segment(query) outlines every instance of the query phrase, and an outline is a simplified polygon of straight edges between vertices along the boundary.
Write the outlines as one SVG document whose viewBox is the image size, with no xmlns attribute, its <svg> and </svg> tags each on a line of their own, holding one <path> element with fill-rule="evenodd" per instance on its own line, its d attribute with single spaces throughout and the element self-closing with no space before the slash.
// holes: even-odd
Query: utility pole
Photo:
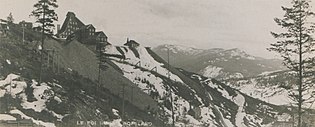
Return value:
<svg viewBox="0 0 315 127">
<path fill-rule="evenodd" d="M 12 78 L 9 74 L 10 80 L 10 90 L 9 88 L 10 91 L 9 95 L 10 95 L 9 97 L 8 95 L 9 99 L 9 103 L 8 106 L 9 112 L 11 109 L 11 105 L 12 101 L 11 100 L 11 96 L 10 98 L 11 94 L 12 94 L 11 91 L 12 92 L 11 88 L 12 90 Z"/>
<path fill-rule="evenodd" d="M 25 24 L 22 23 L 22 27 L 23 35 L 23 44 L 25 44 Z"/>
<path fill-rule="evenodd" d="M 45 50 L 47 51 L 47 66 L 49 69 L 50 65 L 50 58 L 49 54 L 50 50 L 49 49 Z"/>
<path fill-rule="evenodd" d="M 59 54 L 57 50 L 56 52 L 56 56 L 57 68 L 57 73 L 59 73 L 60 63 L 61 63 L 60 60 Z"/>
<path fill-rule="evenodd" d="M 99 47 L 98 46 L 99 54 L 99 62 L 98 75 L 98 87 L 102 86 L 100 85 L 101 81 L 101 73 L 102 63 L 103 65 L 102 60 L 103 59 L 102 56 L 103 58 L 101 47 L 101 43 L 100 42 L 98 43 Z"/>
<path fill-rule="evenodd" d="M 123 122 L 124 120 L 125 106 L 125 84 L 123 84 L 123 92 L 122 90 L 123 96 L 122 94 L 123 97 L 123 99 L 122 102 L 123 100 L 122 105 L 122 118 L 121 116 Z"/>
<path fill-rule="evenodd" d="M 174 111 L 173 106 L 173 99 L 171 89 L 171 84 L 170 82 L 169 87 L 170 87 L 169 92 L 171 100 L 171 104 L 172 118 L 172 126 L 175 127 Z M 168 78 L 171 83 L 170 72 L 170 62 L 169 51 L 169 47 L 168 50 Z"/>
<path fill-rule="evenodd" d="M 133 102 L 133 98 L 134 94 L 133 96 L 134 86 L 132 86 L 132 90 L 131 99 L 132 104 Z"/>
<path fill-rule="evenodd" d="M 295 107 L 291 104 L 293 103 L 290 103 L 291 107 L 292 119 L 292 127 L 294 127 L 295 123 L 295 108 L 294 110 Z"/>
<path fill-rule="evenodd" d="M 55 72 L 55 50 L 53 50 L 52 53 L 52 68 L 54 74 Z"/>
</svg>

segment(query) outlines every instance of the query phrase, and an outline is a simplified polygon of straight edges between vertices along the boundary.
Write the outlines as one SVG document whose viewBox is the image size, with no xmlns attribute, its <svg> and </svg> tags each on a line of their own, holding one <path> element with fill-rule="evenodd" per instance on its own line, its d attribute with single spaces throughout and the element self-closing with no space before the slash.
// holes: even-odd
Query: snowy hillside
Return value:
<svg viewBox="0 0 315 127">
<path fill-rule="evenodd" d="M 161 45 L 152 49 L 160 56 L 165 60 L 167 60 L 167 51 L 170 50 L 170 61 L 171 65 L 193 72 L 204 75 L 204 76 L 213 78 L 222 79 L 226 79 L 248 77 L 255 76 L 263 72 L 268 71 L 280 70 L 284 69 L 281 64 L 281 60 L 266 59 L 257 57 L 250 55 L 245 52 L 241 50 L 236 48 L 227 50 L 218 48 L 208 49 L 198 49 L 189 47 L 174 45 Z"/>
<path fill-rule="evenodd" d="M 167 48 L 163 49 L 166 53 L 168 49 L 172 52 L 175 53 L 184 53 L 188 55 L 195 55 L 199 54 L 203 52 L 203 50 L 190 47 L 183 46 L 177 45 L 165 45 L 165 47 Z"/>
<path fill-rule="evenodd" d="M 196 74 L 188 72 L 181 70 L 185 75 L 189 76 L 194 80 L 204 86 L 208 93 L 211 99 L 211 103 L 213 108 L 217 109 L 221 115 L 217 115 L 217 117 L 222 117 L 224 125 L 229 126 L 227 127 L 233 126 L 242 127 L 247 126 L 251 126 L 255 127 L 259 126 L 266 127 L 272 127 L 273 121 L 280 120 L 286 121 L 290 119 L 290 114 L 286 113 L 287 109 L 264 102 L 258 99 L 253 98 L 241 92 L 236 89 L 232 88 L 227 85 L 220 82 L 214 79 L 212 79 Z"/>
<path fill-rule="evenodd" d="M 29 102 L 27 96 L 25 92 L 25 90 L 27 87 L 27 83 L 23 81 L 19 81 L 22 80 L 20 76 L 13 74 L 9 74 L 5 79 L 0 81 L 0 87 L 4 88 L 0 90 L 0 98 L 5 96 L 3 95 L 8 94 L 14 99 L 17 98 L 21 98 L 21 105 L 23 109 L 30 109 L 35 111 L 36 112 L 41 112 L 44 110 L 50 113 L 54 116 L 59 120 L 60 120 L 65 116 L 56 113 L 53 111 L 47 109 L 45 104 L 48 100 L 50 98 L 55 100 L 61 104 L 61 100 L 58 96 L 54 96 L 54 93 L 52 92 L 50 87 L 46 84 L 36 85 L 38 84 L 34 79 L 29 87 L 34 90 L 33 91 L 34 96 L 36 101 Z M 33 118 L 24 114 L 23 112 L 17 109 L 14 109 L 9 111 L 10 114 L 16 114 L 20 115 L 20 117 L 27 119 L 31 119 L 35 124 L 39 125 L 43 125 L 49 127 L 51 127 L 56 126 L 53 123 L 40 121 Z M 11 115 L 11 120 L 15 120 L 16 118 L 12 116 Z"/>
<path fill-rule="evenodd" d="M 0 114 L 0 127 L 5 126 L 17 125 L 19 122 L 29 124 L 51 127 L 88 126 L 101 124 L 116 127 L 122 126 L 121 118 L 122 110 L 122 100 L 121 96 L 117 95 L 114 90 L 110 90 L 106 88 L 98 86 L 95 81 L 84 76 L 78 69 L 87 64 L 92 66 L 95 55 L 85 46 L 74 41 L 67 45 L 62 45 L 65 43 L 50 39 L 45 40 L 50 43 L 46 47 L 58 49 L 59 53 L 58 68 L 55 62 L 55 68 L 44 68 L 42 83 L 38 84 L 39 60 L 39 54 L 33 51 L 31 45 L 20 45 L 21 40 L 16 40 L 15 34 L 13 38 L 8 37 L 4 38 L 0 37 Z M 125 113 L 129 115 L 124 118 L 130 122 L 143 123 L 148 121 L 155 126 L 159 126 L 162 124 L 159 119 L 155 119 L 146 112 L 135 105 L 126 101 Z M 128 84 L 127 79 L 118 79 L 122 77 L 119 72 L 108 74 L 115 69 L 109 68 L 104 76 L 108 77 L 112 76 L 116 78 L 109 78 L 106 85 L 111 88 L 119 87 L 116 82 Z M 146 96 L 137 96 L 142 93 L 135 89 L 134 97 L 138 98 L 141 103 L 145 102 L 149 103 Z M 90 68 L 83 68 L 85 73 L 87 69 L 94 70 Z M 85 62 L 81 62 L 78 58 L 82 58 Z M 81 55 L 76 52 L 79 48 Z M 88 61 L 85 61 L 89 58 L 92 58 Z M 127 93 L 132 90 L 126 90 Z M 71 53 L 73 49 L 75 52 Z M 115 82 L 110 80 L 117 80 Z"/>
<path fill-rule="evenodd" d="M 170 97 L 168 89 L 171 87 L 167 82 L 169 82 L 167 78 L 170 73 L 170 78 L 173 83 L 179 84 L 179 87 L 188 87 L 178 76 L 172 73 L 173 72 L 168 73 L 167 67 L 162 63 L 157 62 L 148 52 L 148 49 L 143 47 L 138 47 L 134 48 L 125 46 L 114 46 L 110 45 L 105 48 L 106 53 L 110 56 L 111 61 L 115 63 L 122 71 L 124 76 L 133 82 L 138 87 L 161 103 L 166 103 L 163 101 L 170 101 L 169 98 Z M 209 116 L 204 116 L 204 121 L 200 122 L 191 116 L 187 114 L 188 110 L 191 108 L 188 100 L 187 100 L 182 97 L 175 94 L 177 93 L 176 88 L 171 89 L 171 95 L 174 100 L 174 107 L 175 117 L 180 120 L 175 124 L 195 124 L 200 125 L 204 123 L 205 125 L 209 120 Z M 165 105 L 160 107 L 164 114 L 159 115 L 164 115 L 169 117 L 169 122 L 171 122 L 171 109 Z M 195 94 L 191 96 L 195 99 L 200 103 L 202 103 L 202 100 L 196 94 L 193 90 L 190 91 Z M 189 123 L 180 122 L 185 121 Z M 156 113 L 161 113 L 160 111 Z"/>
<path fill-rule="evenodd" d="M 288 84 L 295 84 L 295 79 L 293 75 L 292 76 L 293 72 L 285 71 L 275 71 L 271 72 L 265 72 L 258 76 L 257 77 L 231 80 L 227 80 L 226 83 L 230 86 L 234 88 L 239 90 L 244 93 L 255 98 L 259 99 L 272 104 L 279 105 L 284 105 L 289 106 L 294 105 L 294 101 L 290 98 L 290 93 L 294 92 L 293 91 L 292 88 L 297 90 L 297 86 L 292 86 Z M 303 94 L 305 99 L 314 96 L 315 90 L 315 88 L 310 88 L 304 93 Z M 315 100 L 315 98 L 311 98 L 310 100 L 307 100 L 311 103 L 305 103 L 304 108 L 310 108 L 315 109 L 315 105 L 313 104 Z"/>
<path fill-rule="evenodd" d="M 68 126 L 73 125 L 73 121 L 69 121 L 69 118 L 75 117 L 66 105 L 70 105 L 68 98 L 58 91 L 55 90 L 60 89 L 64 89 L 62 86 L 54 82 L 43 83 L 39 84 L 34 80 L 25 79 L 19 75 L 13 74 L 9 74 L 6 78 L 0 81 L 0 98 L 2 110 L 7 110 L 6 112 L 0 113 L 0 120 L 14 120 L 26 119 L 31 120 L 32 124 L 48 127 Z M 112 126 L 122 126 L 120 122 L 122 119 L 115 119 L 113 120 L 104 120 L 104 124 Z M 104 114 L 100 115 L 105 110 L 101 109 L 96 109 L 96 112 L 98 112 L 100 116 L 104 117 Z M 81 98 L 88 102 L 89 100 L 81 96 Z M 83 106 L 79 103 L 76 103 L 76 106 Z M 87 96 L 90 98 L 94 98 L 85 94 L 82 96 Z M 4 126 L 1 123 L 0 126 Z M 76 115 L 81 115 L 80 113 Z M 92 104 L 88 104 L 91 106 Z"/>
<path fill-rule="evenodd" d="M 222 126 L 231 127 L 236 126 L 240 127 L 247 126 L 271 126 L 273 120 L 278 118 L 277 108 L 280 107 L 273 106 L 247 96 L 242 93 L 219 82 L 199 75 L 190 73 L 182 70 L 181 72 L 193 81 L 198 83 L 200 88 L 205 89 L 206 96 L 200 96 L 191 88 L 190 84 L 183 81 L 183 77 L 175 74 L 172 70 L 170 73 L 170 80 L 168 80 L 168 66 L 164 63 L 159 62 L 152 55 L 149 48 L 139 47 L 118 46 L 108 45 L 105 50 L 106 53 L 111 61 L 115 63 L 122 71 L 124 76 L 136 84 L 134 85 L 140 88 L 159 102 L 160 108 L 158 112 L 152 111 L 167 118 L 170 124 L 172 120 L 171 113 L 171 109 L 169 106 L 169 88 L 171 88 L 171 95 L 174 99 L 174 109 L 176 125 L 207 126 Z M 188 92 L 183 94 L 177 89 L 182 89 L 185 88 Z M 266 108 L 270 109 L 270 114 L 263 112 Z M 253 104 L 246 101 L 251 100 L 257 101 Z M 205 102 L 206 98 L 210 100 L 210 104 Z M 253 110 L 250 108 L 257 108 L 258 110 Z M 190 98 L 186 96 L 190 94 Z M 268 119 L 263 119 L 267 117 Z"/>
</svg>

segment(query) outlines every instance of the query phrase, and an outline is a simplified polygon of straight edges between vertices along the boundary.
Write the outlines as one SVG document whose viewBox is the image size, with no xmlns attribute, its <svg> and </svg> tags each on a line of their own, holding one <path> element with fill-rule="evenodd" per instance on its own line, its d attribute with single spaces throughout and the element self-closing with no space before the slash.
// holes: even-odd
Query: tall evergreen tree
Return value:
<svg viewBox="0 0 315 127">
<path fill-rule="evenodd" d="M 39 0 L 38 2 L 34 4 L 34 8 L 36 8 L 31 12 L 31 16 L 34 16 L 36 19 L 36 23 L 39 23 L 39 26 L 37 26 L 37 30 L 38 29 L 42 31 L 47 34 L 51 34 L 53 33 L 52 29 L 56 26 L 53 23 L 53 22 L 58 20 L 58 17 L 55 11 L 55 8 L 58 8 L 57 1 L 58 0 Z"/>
<path fill-rule="evenodd" d="M 105 48 L 107 48 L 102 43 L 98 43 L 97 45 L 96 52 L 96 56 L 98 59 L 98 75 L 97 86 L 95 88 L 95 95 L 96 93 L 97 97 L 102 96 L 98 93 L 102 92 L 100 91 L 102 86 L 101 85 L 102 81 L 101 76 L 102 78 L 102 71 L 106 71 L 109 67 L 106 65 L 106 61 L 108 60 L 107 56 L 105 52 Z"/>
<path fill-rule="evenodd" d="M 10 12 L 8 17 L 7 18 L 8 23 L 13 23 L 14 21 L 14 19 L 12 13 Z"/>
<path fill-rule="evenodd" d="M 98 84 L 100 88 L 101 78 L 101 73 L 102 69 L 104 71 L 109 68 L 108 67 L 106 64 L 107 59 L 108 60 L 107 56 L 105 52 L 105 48 L 106 48 L 104 44 L 103 43 L 99 43 L 96 45 L 98 45 L 96 50 L 97 54 L 98 55 L 96 55 L 99 61 L 98 64 L 99 65 L 98 68 Z"/>
<path fill-rule="evenodd" d="M 303 112 L 303 104 L 308 103 L 312 96 L 305 96 L 314 82 L 315 53 L 315 44 L 314 40 L 315 28 L 314 17 L 315 13 L 311 11 L 310 1 L 306 0 L 292 0 L 292 6 L 288 7 L 282 7 L 282 9 L 285 13 L 283 18 L 275 18 L 275 22 L 284 29 L 284 32 L 277 33 L 271 32 L 272 36 L 277 39 L 276 43 L 271 44 L 271 47 L 267 50 L 278 52 L 283 59 L 283 64 L 289 69 L 293 71 L 296 78 L 296 84 L 293 84 L 292 91 L 290 94 L 291 99 L 295 102 L 296 106 L 298 106 L 298 127 L 302 127 L 302 122 L 301 120 Z"/>
<path fill-rule="evenodd" d="M 54 26 L 53 22 L 58 20 L 58 17 L 54 9 L 57 8 L 58 8 L 57 1 L 58 0 L 38 0 L 38 2 L 34 4 L 34 8 L 36 9 L 31 12 L 31 16 L 33 16 L 37 19 L 35 23 L 39 23 L 39 26 L 36 28 L 42 31 L 41 50 L 41 62 L 39 80 L 39 84 L 40 84 L 42 80 L 43 64 L 43 55 L 45 50 L 44 45 L 45 34 L 50 35 L 54 34 L 53 33 L 52 28 L 53 30 Z"/>
</svg>

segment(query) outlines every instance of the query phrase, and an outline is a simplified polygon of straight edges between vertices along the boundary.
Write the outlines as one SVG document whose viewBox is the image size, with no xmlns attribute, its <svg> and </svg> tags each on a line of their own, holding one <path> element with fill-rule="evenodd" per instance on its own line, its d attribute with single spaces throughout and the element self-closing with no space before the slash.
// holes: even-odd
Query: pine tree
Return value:
<svg viewBox="0 0 315 127">
<path fill-rule="evenodd" d="M 58 18 L 57 14 L 56 14 L 54 9 L 57 8 L 58 8 L 57 1 L 55 0 L 39 0 L 38 2 L 34 4 L 34 8 L 36 9 L 31 12 L 31 16 L 34 16 L 36 19 L 36 23 L 39 23 L 39 26 L 37 26 L 38 29 L 42 31 L 43 31 L 44 28 L 44 33 L 52 35 L 51 34 L 53 33 L 52 29 L 56 26 L 53 23 L 53 22 L 58 20 Z"/>
<path fill-rule="evenodd" d="M 8 23 L 13 23 L 14 21 L 14 19 L 12 13 L 10 12 L 9 16 L 7 18 Z"/>
<path fill-rule="evenodd" d="M 282 7 L 282 9 L 285 13 L 283 19 L 275 18 L 275 22 L 284 29 L 285 32 L 276 33 L 271 31 L 272 36 L 278 41 L 275 43 L 271 44 L 271 46 L 268 50 L 277 52 L 283 59 L 283 63 L 286 67 L 294 72 L 294 77 L 296 77 L 296 83 L 291 91 L 289 95 L 298 107 L 298 127 L 301 127 L 301 119 L 303 112 L 303 106 L 306 102 L 307 104 L 312 97 L 304 96 L 308 91 L 314 82 L 314 78 L 315 54 L 314 55 L 315 49 L 314 37 L 315 31 L 315 27 L 314 19 L 315 13 L 311 11 L 310 1 L 306 0 L 293 0 L 290 7 Z"/>
<path fill-rule="evenodd" d="M 41 62 L 39 80 L 39 85 L 42 81 L 43 65 L 43 55 L 45 50 L 44 45 L 45 34 L 50 35 L 54 34 L 53 33 L 52 30 L 54 27 L 54 26 L 53 22 L 58 20 L 58 17 L 54 9 L 57 8 L 58 8 L 57 1 L 58 0 L 39 0 L 38 2 L 34 4 L 34 6 L 35 10 L 32 11 L 30 16 L 34 16 L 37 20 L 36 19 L 36 23 L 39 23 L 39 26 L 35 27 L 42 31 L 41 50 Z"/>
<path fill-rule="evenodd" d="M 106 64 L 107 59 L 108 59 L 106 54 L 105 51 L 105 47 L 106 49 L 105 45 L 102 44 L 104 43 L 99 43 L 96 45 L 98 45 L 96 50 L 97 54 L 96 56 L 98 59 L 99 60 L 98 65 L 98 87 L 101 87 L 101 73 L 102 69 L 104 71 L 108 69 L 108 66 Z M 96 88 L 96 92 L 97 90 L 98 89 L 100 88 Z"/>
</svg>

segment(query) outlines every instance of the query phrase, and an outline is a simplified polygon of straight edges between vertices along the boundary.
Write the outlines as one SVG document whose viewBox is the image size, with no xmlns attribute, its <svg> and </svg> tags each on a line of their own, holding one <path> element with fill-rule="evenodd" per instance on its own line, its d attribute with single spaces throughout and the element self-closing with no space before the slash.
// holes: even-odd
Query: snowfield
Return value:
<svg viewBox="0 0 315 127">
<path fill-rule="evenodd" d="M 165 45 L 165 48 L 163 50 L 167 52 L 168 49 L 172 52 L 174 53 L 183 52 L 190 55 L 198 54 L 203 52 L 203 50 L 190 47 L 183 46 L 177 45 Z"/>
<path fill-rule="evenodd" d="M 233 98 L 234 102 L 238 105 L 238 109 L 236 117 L 236 125 L 240 127 L 242 126 L 246 126 L 244 124 L 244 121 L 243 120 L 246 115 L 244 107 L 245 103 L 245 98 L 241 95 L 238 93 L 236 97 Z"/>
<path fill-rule="evenodd" d="M 16 118 L 10 115 L 6 114 L 0 114 L 0 121 L 3 120 L 16 120 Z"/>
<path fill-rule="evenodd" d="M 128 48 L 130 47 L 124 46 L 119 46 L 107 45 L 105 51 L 107 54 L 116 55 L 124 55 L 125 57 L 124 62 L 126 62 L 135 67 L 138 66 L 148 70 L 151 70 L 156 67 L 156 72 L 166 77 L 168 77 L 168 73 L 167 67 L 164 67 L 165 65 L 156 61 L 148 52 L 146 48 L 142 47 L 137 47 L 135 48 L 138 53 L 140 54 L 139 57 L 139 58 Z M 184 83 L 177 75 L 170 73 L 170 76 L 171 80 L 175 80 L 173 81 Z M 118 61 L 122 61 L 121 60 L 120 58 L 113 57 L 109 57 Z M 117 48 L 120 48 L 123 53 L 123 54 L 118 51 Z M 124 71 L 129 72 L 133 71 L 132 70 L 128 70 L 129 68 L 128 69 Z"/>
<path fill-rule="evenodd" d="M 239 80 L 235 83 L 228 83 L 229 85 L 230 86 L 236 89 L 237 89 L 243 93 L 254 98 L 264 101 L 271 104 L 292 106 L 295 102 L 290 98 L 290 94 L 292 91 L 292 89 L 287 89 L 280 87 L 277 85 L 264 84 L 263 86 L 258 83 L 256 79 L 247 79 L 245 80 Z M 311 100 L 308 100 L 312 103 L 304 103 L 303 107 L 306 108 L 310 108 L 315 109 L 315 105 L 313 104 L 315 99 L 315 98 L 311 98 Z M 307 98 L 311 97 L 315 90 L 313 89 L 309 89 L 303 93 L 304 97 L 302 98 Z M 270 78 L 270 79 L 273 78 L 277 77 L 275 75 L 267 76 L 271 72 L 267 72 L 261 75 L 262 76 L 266 76 Z"/>
<path fill-rule="evenodd" d="M 33 94 L 37 101 L 29 102 L 28 103 L 27 98 L 25 94 L 21 94 L 23 101 L 21 105 L 22 105 L 24 109 L 32 109 L 37 112 L 40 112 L 46 108 L 46 104 L 45 104 L 48 100 L 48 99 L 54 95 L 53 91 L 51 91 L 51 87 L 50 87 L 45 83 L 40 84 L 42 85 L 37 86 L 38 83 L 34 80 L 31 86 L 34 90 L 33 89 Z"/>
<path fill-rule="evenodd" d="M 210 65 L 208 66 L 204 69 L 201 71 L 201 73 L 202 75 L 210 78 L 214 78 L 218 76 L 222 73 L 223 73 L 222 70 L 223 68 L 218 67 Z"/>
<path fill-rule="evenodd" d="M 42 85 L 37 85 L 38 83 L 34 80 L 32 80 L 32 83 L 30 87 L 33 88 L 33 93 L 28 93 L 29 94 L 33 94 L 36 99 L 36 101 L 31 102 L 27 101 L 27 93 L 24 92 L 27 87 L 27 83 L 24 81 L 20 81 L 20 77 L 22 79 L 19 75 L 13 74 L 9 74 L 5 79 L 0 81 L 0 97 L 3 97 L 5 93 L 9 94 L 10 95 L 14 98 L 20 98 L 22 102 L 21 103 L 22 108 L 25 109 L 30 109 L 35 111 L 36 112 L 40 112 L 43 110 L 50 112 L 60 120 L 65 116 L 63 116 L 47 109 L 45 104 L 48 100 L 50 97 L 54 97 L 54 94 L 50 87 L 45 83 L 40 84 Z M 54 123 L 45 122 L 37 120 L 31 117 L 26 115 L 21 111 L 17 109 L 14 109 L 9 112 L 12 114 L 17 114 L 21 116 L 22 118 L 27 119 L 31 119 L 34 123 L 38 125 L 42 125 L 46 127 L 55 127 Z M 7 117 L 1 119 L 5 120 L 5 118 L 12 120 L 15 120 L 16 118 L 8 116 L 5 116 Z"/>
<path fill-rule="evenodd" d="M 107 54 L 116 55 L 123 55 L 126 57 L 123 61 L 117 57 L 110 57 L 111 61 L 114 63 L 123 71 L 123 75 L 131 81 L 138 87 L 147 94 L 151 94 L 153 92 L 158 92 L 158 97 L 157 101 L 164 101 L 159 99 L 165 98 L 165 97 L 169 99 L 169 91 L 165 90 L 167 89 L 164 81 L 161 76 L 166 78 L 170 75 L 170 79 L 175 82 L 178 82 L 185 86 L 187 86 L 178 76 L 168 71 L 164 64 L 157 62 L 148 52 L 146 48 L 140 46 L 135 48 L 135 49 L 139 54 L 138 58 L 134 53 L 129 47 L 125 46 L 117 46 L 108 45 L 105 50 Z M 183 98 L 175 94 L 173 90 L 171 90 L 171 95 L 174 100 L 174 115 L 176 119 L 176 125 L 180 126 L 189 124 L 193 126 L 199 126 L 206 123 L 213 124 L 213 119 L 209 116 L 211 115 L 215 116 L 211 113 L 203 112 L 201 119 L 202 120 L 198 120 L 186 113 L 191 108 L 189 102 Z M 171 111 L 163 106 L 162 109 L 169 116 L 171 116 Z M 201 109 L 204 111 L 209 110 L 211 111 L 210 107 L 202 107 Z M 201 98 L 195 95 L 198 101 L 202 102 Z M 171 123 L 173 118 L 169 117 L 168 121 Z M 150 70 L 155 67 L 156 67 L 156 70 Z M 120 48 L 120 51 L 116 50 Z M 195 92 L 194 90 L 191 91 Z"/>
<path fill-rule="evenodd" d="M 14 114 L 18 114 L 19 115 L 24 119 L 31 119 L 35 124 L 40 125 L 47 127 L 56 127 L 54 123 L 39 121 L 41 120 L 36 120 L 33 118 L 26 115 L 22 112 L 20 110 L 14 109 L 15 110 L 11 110 L 10 113 Z"/>
</svg>

